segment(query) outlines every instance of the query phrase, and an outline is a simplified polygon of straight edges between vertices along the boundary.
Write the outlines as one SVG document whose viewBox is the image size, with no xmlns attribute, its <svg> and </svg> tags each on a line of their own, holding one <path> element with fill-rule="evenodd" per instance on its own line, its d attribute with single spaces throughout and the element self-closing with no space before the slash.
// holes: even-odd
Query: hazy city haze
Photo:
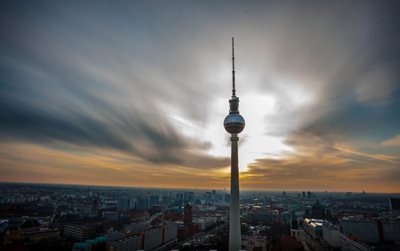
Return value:
<svg viewBox="0 0 400 251">
<path fill-rule="evenodd" d="M 246 119 L 246 130 L 241 134 L 239 158 L 241 188 L 265 190 L 316 190 L 400 192 L 400 30 L 399 3 L 395 1 L 347 1 L 305 2 L 273 1 L 268 2 L 210 1 L 123 1 L 117 2 L 1 1 L 0 9 L 0 181 L 140 186 L 155 187 L 229 188 L 229 136 L 221 126 L 229 108 L 228 100 L 231 94 L 231 37 L 235 36 L 236 76 L 237 88 L 240 95 L 240 112 Z"/>
</svg>

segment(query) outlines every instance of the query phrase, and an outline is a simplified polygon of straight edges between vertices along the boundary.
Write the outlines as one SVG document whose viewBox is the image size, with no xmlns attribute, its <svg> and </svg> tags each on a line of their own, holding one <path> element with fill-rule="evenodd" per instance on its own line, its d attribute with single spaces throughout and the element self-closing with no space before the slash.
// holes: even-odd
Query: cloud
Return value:
<svg viewBox="0 0 400 251">
<path fill-rule="evenodd" d="M 220 186 L 227 186 L 229 180 L 226 173 L 217 168 L 205 169 L 207 168 L 194 168 L 171 164 L 162 164 L 152 163 L 134 155 L 127 153 L 110 149 L 81 147 L 74 145 L 54 144 L 50 147 L 35 144 L 15 142 L 11 143 L 7 142 L 5 143 L 0 143 L 0 173 L 1 181 L 22 182 L 59 183 L 63 184 L 68 183 L 76 184 L 95 185 L 133 186 L 175 188 L 179 187 L 202 188 L 209 188 L 209 184 L 217 184 Z M 208 163 L 197 163 L 203 166 Z M 205 161 L 202 158 L 197 161 Z"/>
<path fill-rule="evenodd" d="M 266 190 L 270 189 L 279 190 L 283 189 L 298 190 L 304 189 L 321 190 L 338 190 L 342 191 L 358 189 L 363 189 L 367 191 L 390 191 L 399 189 L 398 182 L 392 177 L 399 177 L 400 173 L 400 159 L 397 155 L 373 154 L 367 153 L 348 145 L 328 141 L 314 135 L 307 133 L 298 132 L 291 135 L 287 142 L 293 146 L 296 150 L 294 154 L 288 154 L 278 159 L 267 158 L 258 160 L 249 166 L 249 170 L 243 174 L 242 183 L 246 186 Z"/>
<path fill-rule="evenodd" d="M 399 147 L 400 145 L 400 135 L 398 135 L 386 140 L 381 143 L 383 145 L 381 146 L 390 147 Z"/>
<path fill-rule="evenodd" d="M 170 110 L 179 107 L 188 108 L 179 110 L 198 122 L 204 120 L 201 97 L 205 90 L 195 87 L 197 80 L 188 86 L 187 80 L 196 71 L 197 67 L 177 61 L 173 64 L 168 64 L 169 53 L 157 44 L 146 43 L 153 39 L 144 26 L 136 26 L 136 33 L 128 33 L 133 27 L 123 26 L 124 19 L 117 15 L 119 9 L 112 9 L 110 15 L 112 22 L 107 18 L 94 21 L 87 16 L 90 6 L 83 5 L 81 10 L 77 12 L 75 4 L 67 5 L 61 9 L 56 5 L 48 3 L 50 11 L 60 15 L 60 19 L 48 22 L 52 17 L 40 17 L 41 10 L 34 7 L 30 11 L 12 4 L 7 5 L 9 13 L 3 15 L 1 29 L 5 31 L 0 48 L 5 56 L 0 62 L 1 79 L 0 138 L 7 141 L 29 141 L 39 144 L 51 145 L 60 142 L 88 147 L 102 147 L 121 151 L 135 155 L 149 162 L 162 165 L 175 164 L 201 168 L 222 168 L 229 164 L 227 157 L 217 157 L 205 155 L 211 144 L 203 139 L 192 138 L 180 134 L 177 128 L 172 125 L 169 119 Z M 182 75 L 169 74 L 169 70 L 176 70 L 183 65 Z M 102 11 L 99 5 L 93 11 Z M 181 53 L 182 60 L 189 56 Z M 94 43 L 93 37 L 101 37 Z M 8 26 L 13 21 L 13 27 Z"/>
<path fill-rule="evenodd" d="M 259 182 L 244 181 L 246 186 L 253 187 L 267 177 L 276 177 L 283 187 L 292 185 L 277 177 L 285 177 L 293 183 L 298 179 L 302 185 L 323 186 L 315 177 L 331 181 L 332 188 L 347 173 L 368 180 L 366 176 L 373 176 L 372 164 L 377 164 L 385 174 L 396 173 L 396 149 L 379 149 L 379 143 L 399 134 L 400 90 L 399 60 L 395 56 L 399 54 L 400 34 L 396 2 L 378 3 L 370 0 L 361 5 L 353 2 L 309 3 L 272 2 L 234 3 L 189 2 L 169 4 L 144 2 L 123 2 L 113 5 L 103 2 L 94 4 L 90 2 L 65 3 L 49 2 L 22 4 L 15 2 L 1 2 L 0 14 L 0 141 L 7 144 L 34 144 L 38 147 L 63 149 L 70 146 L 74 155 L 80 151 L 99 155 L 111 152 L 119 165 L 113 169 L 128 170 L 122 159 L 131 160 L 138 169 L 149 165 L 148 172 L 139 173 L 143 176 L 156 177 L 154 166 L 167 168 L 159 177 L 175 172 L 183 177 L 194 170 L 222 170 L 229 165 L 228 137 L 222 126 L 222 120 L 228 111 L 227 100 L 230 94 L 230 36 L 236 37 L 237 85 L 243 115 L 248 123 L 241 136 L 242 167 L 249 163 L 249 170 L 242 174 Z M 219 173 L 213 184 L 223 185 L 226 173 Z M 117 158 L 114 151 L 124 155 Z"/>
<path fill-rule="evenodd" d="M 400 81 L 397 77 L 393 72 L 386 69 L 377 69 L 370 72 L 363 76 L 358 87 L 356 91 L 357 97 L 357 101 L 368 104 L 380 104 L 387 101 L 387 99 L 392 93 L 396 88 L 396 84 Z"/>
</svg>

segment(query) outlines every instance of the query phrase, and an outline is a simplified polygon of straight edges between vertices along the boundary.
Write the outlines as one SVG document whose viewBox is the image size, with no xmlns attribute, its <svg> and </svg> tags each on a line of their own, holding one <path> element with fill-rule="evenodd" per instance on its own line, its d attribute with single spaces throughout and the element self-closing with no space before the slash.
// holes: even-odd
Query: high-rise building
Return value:
<svg viewBox="0 0 400 251">
<path fill-rule="evenodd" d="M 153 250 L 157 247 L 162 245 L 163 232 L 163 228 L 153 228 L 155 229 L 150 229 L 145 232 L 143 236 L 144 240 L 143 241 L 143 249 L 146 250 Z"/>
<path fill-rule="evenodd" d="M 121 212 L 128 212 L 130 208 L 130 199 L 128 198 L 118 198 L 117 203 L 117 210 Z"/>
<path fill-rule="evenodd" d="M 176 243 L 177 237 L 177 224 L 174 222 L 170 223 L 168 223 L 164 225 L 163 230 L 163 244 L 175 241 Z"/>
<path fill-rule="evenodd" d="M 146 196 L 141 196 L 139 197 L 138 197 L 135 205 L 135 209 L 140 211 L 147 210 L 149 207 L 149 198 Z"/>
<path fill-rule="evenodd" d="M 192 207 L 190 204 L 186 204 L 184 208 L 184 237 L 187 238 L 191 236 L 192 230 L 191 232 L 192 226 Z"/>
<path fill-rule="evenodd" d="M 230 140 L 231 142 L 231 187 L 230 210 L 230 217 L 229 240 L 229 251 L 237 251 L 241 249 L 241 240 L 240 209 L 239 186 L 239 179 L 238 156 L 238 143 L 239 139 L 238 134 L 243 130 L 245 126 L 245 122 L 244 118 L 240 115 L 239 110 L 239 99 L 236 95 L 235 82 L 235 68 L 234 45 L 234 38 L 232 38 L 232 95 L 230 101 L 229 99 L 230 108 L 228 116 L 226 116 L 224 122 L 224 126 L 227 132 L 231 134 Z"/>
</svg>

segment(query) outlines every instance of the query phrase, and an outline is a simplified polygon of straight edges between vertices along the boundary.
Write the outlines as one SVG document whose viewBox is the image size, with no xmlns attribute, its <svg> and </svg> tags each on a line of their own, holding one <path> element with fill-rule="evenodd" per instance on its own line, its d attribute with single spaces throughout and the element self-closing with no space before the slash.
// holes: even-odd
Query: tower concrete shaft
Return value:
<svg viewBox="0 0 400 251">
<path fill-rule="evenodd" d="M 230 210 L 230 217 L 229 240 L 229 251 L 237 251 L 241 250 L 241 235 L 240 212 L 240 208 L 239 185 L 239 180 L 238 157 L 238 141 L 239 139 L 236 133 L 232 133 L 230 138 L 231 142 L 231 187 Z"/>
</svg>

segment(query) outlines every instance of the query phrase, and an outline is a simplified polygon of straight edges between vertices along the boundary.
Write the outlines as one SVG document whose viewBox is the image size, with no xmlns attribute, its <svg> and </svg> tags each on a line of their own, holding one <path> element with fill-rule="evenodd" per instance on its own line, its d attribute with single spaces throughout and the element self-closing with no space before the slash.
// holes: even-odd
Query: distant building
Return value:
<svg viewBox="0 0 400 251">
<path fill-rule="evenodd" d="M 174 223 L 169 223 L 165 225 L 164 224 L 163 231 L 163 243 L 167 243 L 172 241 L 176 241 L 177 237 L 177 224 L 173 222 Z"/>
<path fill-rule="evenodd" d="M 323 238 L 331 247 L 335 248 L 339 248 L 340 246 L 340 240 L 339 236 L 340 234 L 340 230 L 338 226 L 335 226 L 331 224 L 323 224 L 322 228 Z"/>
<path fill-rule="evenodd" d="M 196 229 L 203 231 L 204 231 L 210 228 L 216 223 L 217 219 L 216 217 L 201 217 L 203 218 L 198 218 L 194 220 L 194 223 L 196 227 Z"/>
<path fill-rule="evenodd" d="M 393 210 L 400 211 L 400 198 L 390 198 L 389 200 L 389 204 L 390 210 Z"/>
<path fill-rule="evenodd" d="M 126 237 L 126 233 L 122 232 L 120 232 L 112 230 L 108 230 L 106 234 L 106 237 L 109 242 L 112 242 L 116 240 L 122 239 Z"/>
<path fill-rule="evenodd" d="M 311 218 L 314 218 L 325 219 L 326 215 L 326 210 L 325 206 L 320 203 L 318 199 L 312 206 L 311 209 Z"/>
<path fill-rule="evenodd" d="M 52 242 L 60 240 L 60 234 L 59 230 L 55 229 L 40 229 L 36 230 L 24 231 L 22 234 L 22 241 L 27 245 L 33 244 L 42 243 Z"/>
<path fill-rule="evenodd" d="M 276 250 L 285 251 L 303 251 L 304 249 L 304 248 L 301 242 L 297 241 L 296 238 L 294 238 L 290 236 L 282 236 L 277 244 Z"/>
<path fill-rule="evenodd" d="M 175 199 L 176 203 L 175 204 L 179 206 L 182 206 L 183 204 L 183 193 L 177 193 L 176 196 L 176 201 Z"/>
<path fill-rule="evenodd" d="M 184 203 L 191 203 L 189 202 L 193 201 L 194 197 L 194 193 L 192 192 L 184 192 L 184 196 L 183 197 Z"/>
<path fill-rule="evenodd" d="M 267 242 L 267 237 L 265 236 L 248 236 L 244 235 L 242 238 L 242 249 L 245 250 L 258 250 L 263 251 L 261 250 L 266 250 Z"/>
<path fill-rule="evenodd" d="M 337 247 L 344 248 L 344 250 L 362 250 L 371 248 L 366 244 L 374 244 L 400 242 L 400 223 L 390 223 L 378 221 L 371 221 L 342 220 L 340 223 L 340 227 L 324 222 L 322 229 L 323 235 L 323 239 L 331 246 L 335 248 Z"/>
<path fill-rule="evenodd" d="M 139 249 L 150 250 L 168 250 L 170 247 L 175 245 L 177 241 L 177 225 L 174 221 L 156 226 L 152 226 L 144 223 L 132 224 L 130 229 L 132 233 L 138 236 L 142 236 L 140 243 L 138 245 Z M 115 248 L 119 247 L 120 248 L 130 246 L 132 246 L 133 240 L 128 239 L 124 238 L 123 241 L 116 240 L 114 243 Z M 128 249 L 131 250 L 137 250 L 135 249 Z"/>
<path fill-rule="evenodd" d="M 148 228 L 149 227 L 148 224 L 142 223 L 134 223 L 136 224 L 131 224 L 130 227 L 131 232 L 135 234 L 140 234 L 145 232 Z"/>
<path fill-rule="evenodd" d="M 142 235 L 137 235 L 135 236 L 131 236 L 116 240 L 113 241 L 108 243 L 107 248 L 108 251 L 130 251 L 134 250 L 134 251 L 142 249 L 143 237 Z"/>
<path fill-rule="evenodd" d="M 270 225 L 274 222 L 278 220 L 279 215 L 279 211 L 275 210 L 265 207 L 258 206 L 254 206 L 250 212 L 248 212 L 246 219 L 247 222 L 253 225 L 260 225 L 258 224 Z"/>
<path fill-rule="evenodd" d="M 150 206 L 150 202 L 148 197 L 146 196 L 142 196 L 138 197 L 136 202 L 135 209 L 141 211 L 147 210 Z"/>
<path fill-rule="evenodd" d="M 159 204 L 160 200 L 159 196 L 157 195 L 150 195 L 149 198 L 149 207 L 151 207 L 151 206 Z"/>
<path fill-rule="evenodd" d="M 192 206 L 188 204 L 186 204 L 184 208 L 184 238 L 187 238 L 191 236 L 192 234 Z"/>
<path fill-rule="evenodd" d="M 312 238 L 317 239 L 321 238 L 322 236 L 322 228 L 324 221 L 321 219 L 310 219 L 306 218 L 305 220 L 304 218 L 303 230 L 304 228 L 305 232 L 309 234 Z"/>
<path fill-rule="evenodd" d="M 74 244 L 72 250 L 73 251 L 106 251 L 107 238 L 103 236 L 102 237 L 98 237 L 94 239 L 87 240 L 83 242 L 79 242 Z"/>
<path fill-rule="evenodd" d="M 224 196 L 224 199 L 225 203 L 229 203 L 230 201 L 230 196 L 231 198 L 230 194 L 226 193 Z"/>
<path fill-rule="evenodd" d="M 300 229 L 290 229 L 290 236 L 295 238 L 298 242 L 299 240 L 300 242 L 305 240 L 306 238 L 304 230 Z"/>
<path fill-rule="evenodd" d="M 130 200 L 131 202 L 130 198 L 119 198 L 117 201 L 117 210 L 120 212 L 128 212 L 130 209 L 130 204 L 131 206 Z"/>
<path fill-rule="evenodd" d="M 103 218 L 104 220 L 113 221 L 118 221 L 119 219 L 119 213 L 116 211 L 104 211 L 103 214 Z"/>
<path fill-rule="evenodd" d="M 342 233 L 348 236 L 352 236 L 364 242 L 369 243 L 375 243 L 373 244 L 380 243 L 383 239 L 382 232 L 379 231 L 383 228 L 380 222 L 374 221 L 367 221 L 345 220 L 341 220 L 340 223 L 340 228 Z"/>
<path fill-rule="evenodd" d="M 373 249 L 365 244 L 359 242 L 350 238 L 347 236 L 343 234 L 339 234 L 340 247 L 341 251 L 369 251 L 373 250 Z"/>
<path fill-rule="evenodd" d="M 162 241 L 163 235 L 163 229 L 161 228 L 156 228 L 154 229 L 148 230 L 144 233 L 143 248 L 145 250 L 152 250 L 159 246 L 160 246 L 164 243 Z"/>
<path fill-rule="evenodd" d="M 81 241 L 89 239 L 93 237 L 94 237 L 95 231 L 95 229 L 91 227 L 83 225 L 66 225 L 64 228 L 63 235 L 64 237 L 75 240 Z"/>
<path fill-rule="evenodd" d="M 382 223 L 383 239 L 384 241 L 395 242 L 400 242 L 400 222 L 386 223 Z"/>
</svg>

